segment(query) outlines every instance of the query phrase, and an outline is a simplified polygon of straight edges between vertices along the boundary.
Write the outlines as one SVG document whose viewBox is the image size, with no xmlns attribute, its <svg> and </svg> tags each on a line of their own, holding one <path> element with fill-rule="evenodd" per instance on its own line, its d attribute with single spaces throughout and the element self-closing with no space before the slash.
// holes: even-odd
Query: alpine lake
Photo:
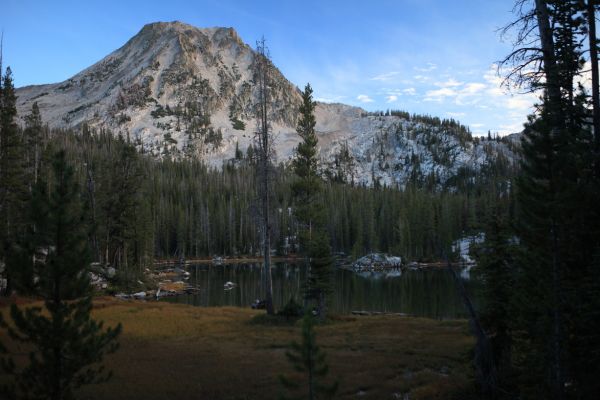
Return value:
<svg viewBox="0 0 600 400">
<path fill-rule="evenodd" d="M 413 316 L 440 319 L 466 318 L 466 311 L 452 274 L 447 269 L 438 267 L 426 267 L 424 268 L 407 268 L 387 270 L 383 272 L 357 272 L 343 268 L 335 268 L 332 284 L 333 290 L 328 302 L 328 310 L 335 314 L 349 314 L 356 311 L 367 312 L 401 313 Z M 191 304 L 196 306 L 211 307 L 221 306 L 250 307 L 253 302 L 264 297 L 264 275 L 261 263 L 242 264 L 191 264 L 186 266 L 186 282 L 191 290 L 187 293 L 161 299 L 163 301 Z M 306 265 L 280 262 L 272 265 L 273 299 L 275 308 L 280 309 L 292 298 L 301 303 L 304 283 L 309 269 Z M 468 269 L 456 269 L 471 296 L 476 293 L 477 285 L 476 279 L 471 279 Z"/>
</svg>

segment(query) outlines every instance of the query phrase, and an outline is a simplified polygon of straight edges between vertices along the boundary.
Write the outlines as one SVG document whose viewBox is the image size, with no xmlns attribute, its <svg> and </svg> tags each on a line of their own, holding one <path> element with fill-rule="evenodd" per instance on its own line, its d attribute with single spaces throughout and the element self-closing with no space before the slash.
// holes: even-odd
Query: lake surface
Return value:
<svg viewBox="0 0 600 400">
<path fill-rule="evenodd" d="M 341 314 L 348 314 L 352 311 L 374 311 L 406 313 L 412 315 L 440 319 L 466 317 L 465 310 L 450 273 L 444 269 L 429 268 L 419 270 L 391 271 L 387 273 L 357 273 L 343 269 L 336 269 L 334 276 L 334 291 L 329 302 L 330 312 Z M 163 300 L 202 306 L 228 306 L 249 307 L 256 299 L 263 298 L 263 273 L 261 264 L 234 264 L 230 265 L 190 265 L 185 267 L 190 273 L 189 283 L 197 289 L 197 293 L 168 298 Z M 278 263 L 272 267 L 273 291 L 275 308 L 280 310 L 293 296 L 301 303 L 303 282 L 306 278 L 307 270 L 306 266 L 296 264 Z M 225 282 L 233 282 L 237 285 L 232 290 L 224 290 Z M 464 280 L 468 290 L 474 285 L 470 280 Z"/>
</svg>

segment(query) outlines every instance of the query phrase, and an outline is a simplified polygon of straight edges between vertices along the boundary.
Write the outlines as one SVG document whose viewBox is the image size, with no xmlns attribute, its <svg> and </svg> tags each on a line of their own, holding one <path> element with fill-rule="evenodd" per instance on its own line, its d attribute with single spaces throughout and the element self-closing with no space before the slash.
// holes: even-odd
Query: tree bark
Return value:
<svg viewBox="0 0 600 400">
<path fill-rule="evenodd" d="M 535 0 L 536 8 L 536 15 L 538 22 L 538 27 L 540 38 L 540 43 L 542 48 L 544 71 L 546 75 L 546 95 L 552 107 L 561 104 L 561 95 L 557 68 L 555 56 L 555 49 L 548 11 L 545 0 Z"/>
<path fill-rule="evenodd" d="M 600 179 L 600 88 L 598 60 L 598 52 L 596 30 L 595 9 L 597 0 L 587 0 L 587 7 L 588 33 L 591 68 L 592 89 L 593 123 L 595 150 L 595 165 L 596 177 Z"/>
<path fill-rule="evenodd" d="M 260 198 L 262 205 L 263 243 L 265 287 L 265 301 L 267 314 L 273 315 L 274 311 L 272 295 L 271 254 L 271 244 L 270 240 L 271 232 L 270 209 L 270 158 L 271 140 L 269 132 L 268 113 L 268 86 L 267 82 L 268 76 L 268 60 L 265 51 L 265 43 L 263 38 L 258 44 L 256 60 L 257 68 L 259 97 L 258 112 L 258 140 L 260 156 L 259 162 L 260 166 L 259 175 L 261 189 Z"/>
<path fill-rule="evenodd" d="M 470 324 L 472 330 L 476 338 L 475 357 L 474 362 L 482 392 L 486 396 L 495 398 L 497 393 L 497 374 L 491 344 L 487 335 L 482 327 L 474 307 L 468 295 L 461 279 L 456 273 L 447 259 L 446 265 L 454 280 L 459 293 L 468 312 Z"/>
<path fill-rule="evenodd" d="M 543 56 L 544 70 L 546 77 L 546 105 L 552 128 L 553 139 L 564 127 L 564 122 L 561 111 L 561 105 L 563 101 L 560 88 L 560 82 L 555 55 L 555 48 L 553 34 L 548 9 L 545 0 L 536 0 L 536 14 Z M 562 336 L 561 285 L 557 227 L 553 217 L 550 235 L 552 242 L 552 303 L 552 326 L 551 343 L 552 353 L 550 357 L 552 361 L 551 384 L 555 398 L 559 400 L 564 398 L 564 368 L 562 360 Z M 550 177 L 550 191 L 553 197 L 557 191 L 554 185 L 555 162 L 549 159 Z"/>
</svg>

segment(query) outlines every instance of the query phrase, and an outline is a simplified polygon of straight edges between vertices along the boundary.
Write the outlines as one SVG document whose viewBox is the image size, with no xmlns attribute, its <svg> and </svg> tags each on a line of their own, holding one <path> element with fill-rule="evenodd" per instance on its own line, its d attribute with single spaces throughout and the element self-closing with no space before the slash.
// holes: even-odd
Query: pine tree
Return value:
<svg viewBox="0 0 600 400">
<path fill-rule="evenodd" d="M 599 360 L 597 352 L 589 351 L 590 339 L 599 335 L 588 334 L 598 328 L 592 308 L 575 306 L 598 297 L 598 285 L 588 283 L 598 282 L 597 255 L 600 250 L 597 205 L 600 193 L 598 182 L 593 173 L 594 150 L 589 111 L 585 107 L 585 96 L 575 82 L 582 73 L 583 62 L 582 39 L 584 2 L 572 0 L 536 0 L 531 10 L 520 7 L 518 43 L 520 47 L 508 57 L 519 62 L 511 74 L 516 76 L 531 89 L 543 89 L 541 102 L 535 115 L 531 116 L 524 130 L 522 171 L 517 182 L 517 234 L 520 240 L 520 253 L 516 263 L 517 278 L 514 293 L 516 307 L 513 318 L 516 367 L 519 371 L 521 398 L 546 397 L 560 399 L 570 395 L 581 396 L 597 392 L 598 381 L 586 371 Z M 522 74 L 531 65 L 540 66 L 531 73 Z M 589 332 L 582 341 L 582 331 Z"/>
<path fill-rule="evenodd" d="M 27 188 L 24 174 L 25 158 L 23 145 L 19 129 L 15 121 L 17 115 L 15 90 L 13 85 L 11 68 L 7 68 L 6 72 L 2 80 L 0 96 L 0 262 L 4 261 L 10 256 L 12 244 L 23 233 L 24 221 L 24 205 L 27 200 Z M 7 280 L 7 295 L 11 290 L 10 268 L 7 267 L 5 275 Z"/>
<path fill-rule="evenodd" d="M 507 220 L 499 206 L 495 206 L 485 230 L 485 241 L 480 247 L 477 253 L 477 266 L 480 273 L 482 285 L 482 297 L 483 305 L 481 309 L 481 324 L 489 338 L 493 358 L 496 370 L 498 382 L 501 390 L 496 390 L 496 393 L 511 393 L 511 373 L 512 361 L 511 357 L 512 345 L 512 313 L 513 291 L 515 283 L 514 261 L 510 247 Z"/>
<path fill-rule="evenodd" d="M 73 168 L 67 165 L 64 151 L 59 151 L 53 161 L 53 175 L 49 193 L 46 192 L 48 185 L 40 180 L 35 188 L 33 203 L 36 229 L 30 235 L 30 251 L 22 251 L 19 257 L 11 258 L 10 263 L 30 265 L 38 279 L 35 285 L 36 293 L 44 299 L 44 307 L 29 307 L 22 309 L 12 304 L 10 314 L 15 326 L 2 322 L 2 326 L 16 342 L 27 344 L 33 347 L 29 354 L 29 364 L 19 368 L 10 356 L 2 358 L 2 368 L 15 379 L 3 388 L 4 393 L 13 397 L 60 400 L 73 398 L 75 390 L 83 385 L 103 381 L 110 376 L 100 364 L 104 354 L 115 351 L 117 347 L 116 338 L 121 330 L 121 326 L 104 330 L 102 323 L 91 319 L 92 299 L 87 269 L 88 253 L 86 233 L 83 224 L 78 188 L 74 180 Z"/>
<path fill-rule="evenodd" d="M 324 400 L 333 398 L 338 388 L 338 382 L 327 385 L 321 382 L 327 377 L 329 370 L 326 360 L 326 355 L 319 347 L 316 342 L 316 335 L 314 331 L 314 318 L 308 313 L 303 317 L 302 330 L 302 343 L 294 342 L 291 346 L 291 351 L 286 352 L 286 357 L 293 366 L 296 372 L 303 376 L 291 378 L 281 375 L 280 380 L 283 386 L 290 392 L 299 393 L 297 397 L 288 397 L 292 399 Z M 288 399 L 288 398 L 282 395 L 280 399 Z"/>
<path fill-rule="evenodd" d="M 24 140 L 27 153 L 27 172 L 31 192 L 32 185 L 36 183 L 38 178 L 40 166 L 42 149 L 43 149 L 42 142 L 42 120 L 39 108 L 38 103 L 34 102 L 32 106 L 31 113 L 25 117 L 26 127 L 24 133 Z"/>
<path fill-rule="evenodd" d="M 323 208 L 320 203 L 319 195 L 321 194 L 323 184 L 318 172 L 318 157 L 317 150 L 318 140 L 315 129 L 316 121 L 314 114 L 315 103 L 312 97 L 313 92 L 311 86 L 307 84 L 302 96 L 303 100 L 301 105 L 297 131 L 302 140 L 298 145 L 293 163 L 293 169 L 297 178 L 292 184 L 292 191 L 295 203 L 295 214 L 300 226 L 300 248 L 309 259 L 309 273 L 305 296 L 309 299 L 315 299 L 318 304 L 318 313 L 321 318 L 326 318 L 326 302 L 327 296 L 331 291 L 331 280 L 333 264 L 329 244 L 329 236 L 326 230 Z"/>
</svg>

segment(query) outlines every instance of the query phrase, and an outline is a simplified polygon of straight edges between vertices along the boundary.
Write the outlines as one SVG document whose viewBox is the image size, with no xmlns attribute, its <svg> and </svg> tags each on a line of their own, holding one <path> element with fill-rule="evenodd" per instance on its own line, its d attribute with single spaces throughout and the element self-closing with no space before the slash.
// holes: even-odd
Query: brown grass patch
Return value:
<svg viewBox="0 0 600 400">
<path fill-rule="evenodd" d="M 284 355 L 290 342 L 299 339 L 300 329 L 298 324 L 272 324 L 256 323 L 256 317 L 265 311 L 227 307 L 205 308 L 169 303 L 122 301 L 101 297 L 92 312 L 108 326 L 123 323 L 120 351 L 106 358 L 106 366 L 114 371 L 114 377 L 108 383 L 83 388 L 80 394 L 82 399 L 275 399 L 280 391 L 278 375 L 293 372 Z M 465 356 L 472 343 L 465 321 L 437 321 L 426 319 L 385 316 L 367 317 L 337 317 L 330 323 L 316 327 L 318 343 L 327 353 L 331 377 L 340 380 L 339 398 L 355 398 L 360 391 L 362 399 L 391 399 L 409 392 L 411 399 L 451 398 L 452 394 L 467 387 L 470 379 L 470 369 Z"/>
</svg>

